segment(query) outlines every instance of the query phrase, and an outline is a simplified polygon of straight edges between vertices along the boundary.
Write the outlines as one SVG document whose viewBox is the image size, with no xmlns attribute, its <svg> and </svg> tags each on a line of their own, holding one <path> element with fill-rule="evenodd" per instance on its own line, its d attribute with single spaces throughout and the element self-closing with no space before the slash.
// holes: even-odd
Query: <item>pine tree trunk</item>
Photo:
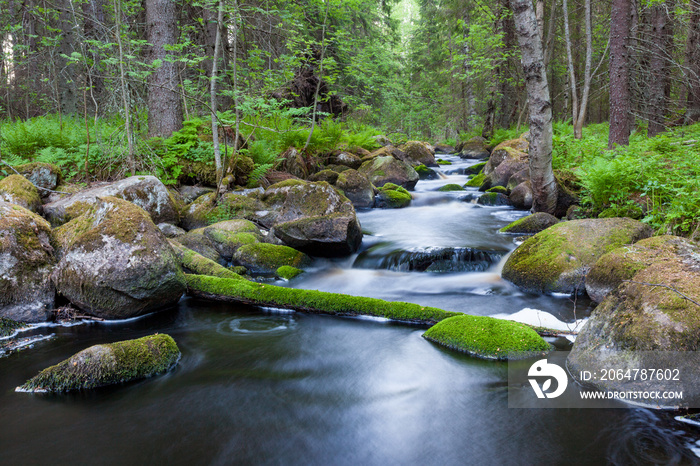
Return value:
<svg viewBox="0 0 700 466">
<path fill-rule="evenodd" d="M 666 89 L 669 83 L 670 74 L 669 61 L 669 46 L 671 41 L 670 32 L 670 26 L 665 3 L 651 6 L 651 22 L 650 49 L 651 55 L 649 65 L 650 72 L 649 95 L 648 101 L 649 109 L 648 138 L 665 131 L 665 118 L 667 110 Z"/>
<path fill-rule="evenodd" d="M 177 3 L 173 0 L 146 0 L 146 20 L 147 40 L 151 45 L 149 58 L 152 63 L 157 60 L 161 62 L 148 79 L 148 133 L 150 137 L 161 137 L 166 138 L 182 127 L 182 104 L 179 94 L 178 65 L 167 58 L 176 52 L 166 50 L 166 46 L 177 44 L 178 37 Z"/>
<path fill-rule="evenodd" d="M 521 58 L 525 79 L 529 103 L 530 139 L 529 158 L 530 176 L 533 193 L 533 211 L 554 213 L 557 202 L 557 187 L 552 168 L 552 112 L 541 38 L 539 34 L 537 21 L 531 0 L 511 0 L 511 5 L 514 12 L 515 25 L 521 52 Z"/>
<path fill-rule="evenodd" d="M 690 2 L 692 9 L 691 17 L 689 22 L 688 37 L 686 47 L 686 62 L 689 70 L 688 83 L 688 90 L 685 120 L 685 124 L 689 124 L 700 121 L 700 1 L 695 0 Z"/>
<path fill-rule="evenodd" d="M 630 53 L 629 46 L 630 29 L 631 25 L 632 5 L 631 0 L 613 0 L 611 15 L 610 42 L 610 70 L 610 124 L 608 148 L 612 149 L 614 145 L 628 145 L 630 132 L 630 111 L 631 113 L 629 84 L 630 68 L 629 57 Z"/>
</svg>

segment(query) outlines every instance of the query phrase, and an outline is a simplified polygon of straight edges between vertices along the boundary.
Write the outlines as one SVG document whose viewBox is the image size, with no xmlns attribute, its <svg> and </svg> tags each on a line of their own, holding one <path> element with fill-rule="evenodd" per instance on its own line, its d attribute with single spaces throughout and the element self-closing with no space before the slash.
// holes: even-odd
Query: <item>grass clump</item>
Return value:
<svg viewBox="0 0 700 466">
<path fill-rule="evenodd" d="M 21 386 L 18 390 L 37 392 L 62 392 L 100 387 L 149 377 L 170 370 L 180 358 L 180 352 L 174 340 L 167 334 L 157 334 L 137 339 L 92 346 L 59 363 L 44 370 Z"/>
<path fill-rule="evenodd" d="M 525 324 L 482 316 L 460 315 L 443 320 L 427 330 L 423 336 L 428 340 L 457 351 L 483 358 L 504 360 L 520 359 L 548 352 L 552 349 L 551 345 L 545 341 L 531 328 Z"/>
</svg>

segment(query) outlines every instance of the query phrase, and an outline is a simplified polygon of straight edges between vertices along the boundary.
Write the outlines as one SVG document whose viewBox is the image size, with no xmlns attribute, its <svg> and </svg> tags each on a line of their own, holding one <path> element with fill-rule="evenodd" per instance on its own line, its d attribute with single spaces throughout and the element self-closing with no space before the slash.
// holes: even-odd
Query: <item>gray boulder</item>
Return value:
<svg viewBox="0 0 700 466">
<path fill-rule="evenodd" d="M 406 156 L 403 160 L 413 165 L 437 166 L 435 158 L 435 152 L 429 144 L 419 141 L 409 141 L 399 147 Z"/>
<path fill-rule="evenodd" d="M 357 208 L 370 208 L 374 205 L 375 199 L 375 189 L 367 178 L 356 170 L 347 170 L 339 174 L 336 183 L 336 187 L 341 190 L 344 194 L 352 203 Z"/>
<path fill-rule="evenodd" d="M 368 178 L 371 183 L 378 188 L 387 183 L 393 183 L 409 190 L 413 189 L 419 179 L 419 175 L 409 163 L 398 160 L 390 156 L 380 156 L 363 163 L 358 171 L 363 175 Z"/>
</svg>

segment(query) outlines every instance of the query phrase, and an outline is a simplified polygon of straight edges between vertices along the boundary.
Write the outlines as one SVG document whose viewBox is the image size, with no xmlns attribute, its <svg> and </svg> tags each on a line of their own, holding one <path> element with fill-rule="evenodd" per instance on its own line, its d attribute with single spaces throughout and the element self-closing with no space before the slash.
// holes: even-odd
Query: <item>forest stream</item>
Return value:
<svg viewBox="0 0 700 466">
<path fill-rule="evenodd" d="M 426 328 L 371 318 L 345 318 L 207 302 L 184 297 L 176 309 L 118 322 L 87 322 L 71 326 L 39 326 L 22 336 L 34 338 L 31 348 L 0 358 L 0 464 L 90 464 L 100 457 L 99 464 L 444 464 L 600 464 L 652 458 L 690 462 L 688 449 L 700 448 L 668 414 L 640 409 L 508 409 L 508 363 L 480 360 L 441 348 L 421 338 Z M 518 238 L 498 233 L 498 229 L 527 213 L 506 207 L 486 207 L 475 204 L 477 190 L 438 192 L 440 186 L 467 181 L 463 169 L 477 162 L 444 155 L 453 164 L 441 166 L 439 179 L 418 181 L 411 206 L 403 209 L 375 209 L 357 213 L 365 233 L 360 251 L 347 259 L 317 260 L 313 269 L 286 284 L 297 287 L 411 302 L 471 314 L 512 318 L 533 324 L 575 331 L 592 310 L 588 301 L 561 296 L 527 296 L 500 278 L 499 270 L 508 253 L 514 249 Z M 170 334 L 176 341 L 183 355 L 175 369 L 165 375 L 129 384 L 73 394 L 49 395 L 16 393 L 14 389 L 43 369 L 93 344 L 137 338 L 157 332 Z M 571 342 L 564 337 L 548 339 L 560 350 L 567 350 Z"/>
</svg>

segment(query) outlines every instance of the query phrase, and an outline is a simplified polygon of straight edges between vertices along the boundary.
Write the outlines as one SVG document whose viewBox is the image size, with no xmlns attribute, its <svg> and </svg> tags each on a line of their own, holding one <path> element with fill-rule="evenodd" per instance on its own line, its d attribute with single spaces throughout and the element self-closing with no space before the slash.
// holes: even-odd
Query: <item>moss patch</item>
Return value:
<svg viewBox="0 0 700 466">
<path fill-rule="evenodd" d="M 500 229 L 499 231 L 503 233 L 520 234 L 534 234 L 544 230 L 549 227 L 559 223 L 558 219 L 552 215 L 542 212 L 538 212 L 536 213 L 519 219 Z"/>
<path fill-rule="evenodd" d="M 445 160 L 441 159 L 437 159 L 437 161 L 436 161 L 438 165 L 452 165 L 452 162 L 450 161 Z"/>
<path fill-rule="evenodd" d="M 265 243 L 255 243 L 242 246 L 235 252 L 234 260 L 238 263 L 253 271 L 265 273 L 270 273 L 275 272 L 280 266 L 304 267 L 310 263 L 310 258 L 303 253 L 290 247 Z"/>
<path fill-rule="evenodd" d="M 487 163 L 488 162 L 481 162 L 464 169 L 464 174 L 467 175 L 476 175 L 482 172 Z"/>
<path fill-rule="evenodd" d="M 287 266 L 280 266 L 276 271 L 276 275 L 282 279 L 289 280 L 299 275 L 304 272 L 302 270 L 295 267 Z"/>
<path fill-rule="evenodd" d="M 16 204 L 35 212 L 41 207 L 41 199 L 37 188 L 28 180 L 23 176 L 14 174 L 7 177 L 0 181 L 0 200 L 4 200 L 8 202 Z"/>
<path fill-rule="evenodd" d="M 0 317 L 0 337 L 6 337 L 14 333 L 14 331 L 27 325 L 10 319 Z"/>
<path fill-rule="evenodd" d="M 228 269 L 192 250 L 185 247 L 172 240 L 170 243 L 177 258 L 184 269 L 198 274 L 205 275 L 214 276 L 222 278 L 238 279 L 242 278 L 236 273 Z"/>
<path fill-rule="evenodd" d="M 167 334 L 158 334 L 137 339 L 93 346 L 56 365 L 43 370 L 39 374 L 22 385 L 21 390 L 32 391 L 65 392 L 73 390 L 90 389 L 145 378 L 167 371 L 176 364 L 180 356 L 180 352 L 174 340 Z"/>
<path fill-rule="evenodd" d="M 463 187 L 457 184 L 452 183 L 443 186 L 438 189 L 437 191 L 443 192 L 456 191 L 464 191 Z"/>
<path fill-rule="evenodd" d="M 378 193 L 375 199 L 376 201 L 376 206 L 382 208 L 401 208 L 406 207 L 411 203 L 412 198 L 408 190 L 393 183 L 387 183 L 378 189 Z"/>
<path fill-rule="evenodd" d="M 483 172 L 476 175 L 465 183 L 464 187 L 480 187 L 484 182 L 486 177 L 483 173 Z"/>
<path fill-rule="evenodd" d="M 360 297 L 319 291 L 287 288 L 241 280 L 222 279 L 197 275 L 187 275 L 188 293 L 193 296 L 222 301 L 243 303 L 255 305 L 280 307 L 299 311 L 347 316 L 366 315 L 389 318 L 395 320 L 426 324 L 433 324 L 445 318 L 461 314 L 430 307 L 426 307 L 411 303 L 386 301 L 374 298 Z"/>
<path fill-rule="evenodd" d="M 489 359 L 519 359 L 549 352 L 553 348 L 530 327 L 520 323 L 483 316 L 461 315 L 443 320 L 432 327 L 423 335 L 426 339 L 454 350 Z"/>
<path fill-rule="evenodd" d="M 500 186 L 495 186 L 485 191 L 488 193 L 493 193 L 508 194 L 508 190 L 506 187 Z"/>
<path fill-rule="evenodd" d="M 423 164 L 420 164 L 416 166 L 415 165 L 414 170 L 420 175 L 428 174 L 432 172 L 432 170 L 427 167 L 427 166 Z"/>
</svg>

